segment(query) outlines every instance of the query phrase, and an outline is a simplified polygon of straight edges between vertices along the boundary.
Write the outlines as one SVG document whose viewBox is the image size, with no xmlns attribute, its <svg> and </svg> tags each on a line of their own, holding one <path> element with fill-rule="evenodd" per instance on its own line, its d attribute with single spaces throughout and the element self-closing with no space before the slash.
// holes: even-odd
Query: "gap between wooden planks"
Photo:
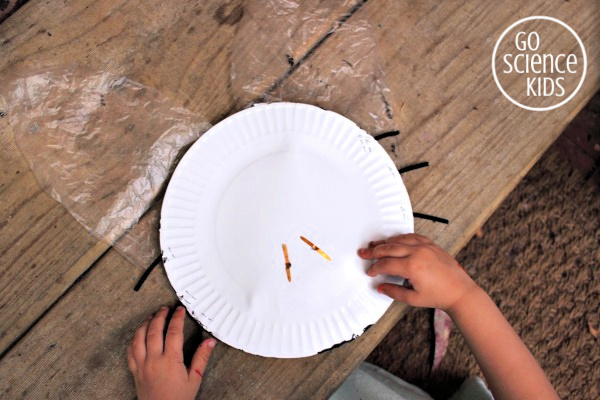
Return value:
<svg viewBox="0 0 600 400">
<path fill-rule="evenodd" d="M 432 168 L 405 175 L 416 210 L 438 214 L 451 219 L 451 225 L 446 227 L 418 221 L 416 230 L 432 236 L 446 247 L 451 249 L 468 239 L 470 226 L 476 224 L 482 213 L 491 212 L 489 205 L 500 201 L 598 87 L 598 70 L 589 71 L 592 78 L 568 107 L 551 119 L 530 115 L 502 102 L 491 78 L 482 74 L 489 61 L 463 53 L 452 61 L 469 65 L 480 78 L 466 82 L 467 74 L 431 71 L 432 75 L 439 73 L 439 81 L 427 76 L 411 76 L 410 69 L 426 70 L 418 62 L 419 58 L 427 58 L 420 47 L 413 48 L 401 40 L 384 51 L 388 75 L 398 74 L 407 80 L 389 79 L 393 93 L 403 93 L 409 112 L 398 116 L 406 136 L 397 142 L 389 139 L 383 144 L 404 164 L 425 159 L 432 163 Z M 15 371 L 10 393 L 55 394 L 61 386 L 60 374 L 68 373 L 66 395 L 94 397 L 107 394 L 126 395 L 132 390 L 124 364 L 124 355 L 105 350 L 123 348 L 134 318 L 128 323 L 120 320 L 130 314 L 121 310 L 113 316 L 105 310 L 128 305 L 131 283 L 113 284 L 114 264 L 127 265 L 111 252 L 44 318 L 48 324 L 39 324 L 9 353 L 10 363 L 1 365 L 0 371 Z M 211 364 L 202 392 L 207 398 L 259 397 L 263 398 L 304 397 L 324 398 L 385 334 L 401 314 L 402 306 L 395 304 L 375 327 L 355 342 L 314 358 L 298 360 L 276 360 L 250 356 L 221 344 Z M 385 26 L 395 24 L 394 37 L 410 37 L 411 33 L 426 32 L 427 24 L 439 25 L 433 38 L 449 50 L 441 54 L 447 56 L 457 44 L 441 21 L 454 18 L 479 19 L 481 27 L 463 37 L 474 43 L 470 48 L 484 52 L 485 43 L 478 42 L 484 27 L 498 36 L 496 25 L 509 25 L 514 18 L 515 1 L 504 10 L 492 9 L 486 20 L 476 6 L 464 15 L 452 5 L 441 5 L 437 9 L 430 3 L 431 9 L 404 10 L 393 4 L 370 8 L 371 2 L 357 13 Z M 162 297 L 167 288 L 156 282 L 165 276 L 154 273 L 148 290 L 139 300 L 151 303 L 154 295 Z M 91 288 L 100 287 L 97 298 L 105 298 L 98 311 L 90 306 L 94 319 L 84 313 L 88 308 L 82 302 Z M 96 373 L 114 380 L 115 385 L 96 385 L 85 377 Z M 562 6 L 548 11 L 561 18 L 572 18 L 574 7 Z M 95 324 L 87 339 L 70 335 L 77 328 L 86 328 L 91 322 Z M 24 366 L 32 367 L 38 382 L 23 384 Z M 420 100 L 413 91 L 424 78 L 432 90 L 421 89 L 426 100 Z M 409 19 L 400 27 L 393 17 L 410 13 L 418 23 L 411 25 Z M 599 35 L 597 23 L 588 22 L 586 39 Z M 69 320 L 76 310 L 80 314 L 72 327 L 65 327 L 61 317 Z M 25 353 L 27 349 L 43 349 L 46 344 L 49 349 L 46 354 Z M 71 348 L 67 354 L 49 353 L 63 343 L 62 349 Z M 73 371 L 74 361 L 83 359 L 82 372 Z M 587 50 L 597 61 L 599 52 L 597 45 Z M 474 94 L 466 99 L 457 98 L 462 89 Z M 402 154 L 398 156 L 390 149 L 393 143 Z M 540 4 L 533 4 L 525 12 L 533 12 Z M 330 49 L 325 44 L 315 56 Z M 493 137 L 483 136 L 477 132 L 491 132 Z M 452 85 L 457 82 L 463 84 L 463 89 Z M 406 61 L 406 52 L 415 57 Z M 478 104 L 478 114 L 471 108 Z M 125 298 L 119 298 L 116 293 L 123 293 Z M 65 335 L 65 342 L 57 342 Z M 479 2 L 480 8 L 487 2 Z"/>
</svg>

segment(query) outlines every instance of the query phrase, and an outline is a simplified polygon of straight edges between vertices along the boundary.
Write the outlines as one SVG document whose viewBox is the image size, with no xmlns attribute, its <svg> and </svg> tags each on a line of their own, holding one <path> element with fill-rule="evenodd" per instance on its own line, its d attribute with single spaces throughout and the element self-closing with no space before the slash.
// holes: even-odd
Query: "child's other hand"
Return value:
<svg viewBox="0 0 600 400">
<path fill-rule="evenodd" d="M 139 400 L 156 400 L 175 399 L 179 400 L 194 399 L 199 389 L 204 371 L 216 342 L 214 338 L 208 339 L 203 341 L 194 354 L 189 372 L 184 364 L 183 351 L 183 330 L 185 311 L 183 307 L 178 307 L 171 318 L 165 338 L 163 340 L 163 333 L 169 308 L 163 307 L 153 316 L 148 317 L 136 331 L 132 341 L 128 348 L 128 365 L 134 377 L 137 395 Z"/>
<path fill-rule="evenodd" d="M 407 234 L 393 237 L 380 241 L 370 243 L 368 249 L 360 249 L 358 253 L 361 258 L 378 260 L 368 269 L 367 274 L 372 277 L 381 274 L 386 274 L 404 277 L 410 281 L 412 289 L 389 283 L 379 284 L 378 291 L 396 300 L 415 306 L 437 308 L 448 312 L 466 293 L 478 287 L 475 283 L 466 273 L 455 259 L 426 237 L 415 234 Z"/>
</svg>

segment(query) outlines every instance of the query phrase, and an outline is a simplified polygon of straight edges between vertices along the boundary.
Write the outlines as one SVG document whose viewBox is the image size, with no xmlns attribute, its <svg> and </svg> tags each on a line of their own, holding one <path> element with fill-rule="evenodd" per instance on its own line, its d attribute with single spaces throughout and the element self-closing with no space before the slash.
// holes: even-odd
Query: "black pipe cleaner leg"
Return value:
<svg viewBox="0 0 600 400">
<path fill-rule="evenodd" d="M 154 268 L 158 265 L 161 260 L 161 256 L 158 256 L 145 271 L 140 278 L 136 284 L 134 288 L 134 291 L 139 291 L 142 286 Z"/>
<path fill-rule="evenodd" d="M 413 212 L 413 217 L 428 220 L 435 222 L 441 222 L 439 223 L 449 224 L 449 220 L 439 217 L 421 213 Z"/>
<path fill-rule="evenodd" d="M 375 141 L 376 140 L 379 140 L 398 135 L 400 132 L 399 130 L 395 130 L 393 131 L 385 132 L 374 136 Z"/>
<path fill-rule="evenodd" d="M 398 169 L 398 171 L 400 174 L 414 170 L 426 167 L 430 166 L 429 165 L 429 163 L 425 161 L 426 162 L 423 162 L 411 165 Z"/>
</svg>

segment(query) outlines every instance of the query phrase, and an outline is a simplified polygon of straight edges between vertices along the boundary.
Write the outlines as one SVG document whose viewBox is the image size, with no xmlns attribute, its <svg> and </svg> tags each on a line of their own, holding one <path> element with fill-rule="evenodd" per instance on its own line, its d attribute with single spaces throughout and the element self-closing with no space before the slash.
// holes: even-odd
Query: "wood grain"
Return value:
<svg viewBox="0 0 600 400">
<path fill-rule="evenodd" d="M 401 136 L 384 140 L 384 144 L 399 166 L 425 160 L 432 164 L 430 168 L 409 173 L 404 177 L 416 211 L 440 215 L 452 220 L 449 226 L 417 220 L 416 230 L 431 237 L 453 253 L 458 251 L 591 96 L 600 86 L 598 67 L 600 24 L 594 17 L 599 7 L 593 2 L 531 2 L 525 5 L 515 0 L 498 5 L 487 2 L 421 2 L 415 5 L 370 1 L 351 18 L 366 18 L 376 27 L 389 82 L 394 96 L 395 121 L 401 131 Z M 123 349 L 137 322 L 161 303 L 173 299 L 163 274 L 153 274 L 139 296 L 132 295 L 131 288 L 135 280 L 130 266 L 110 250 L 86 276 L 65 295 L 8 353 L 0 363 L 0 393 L 20 397 L 68 397 L 88 398 L 133 396 L 133 386 L 128 377 Z M 524 16 L 538 14 L 542 12 L 567 22 L 578 31 L 587 48 L 590 68 L 583 88 L 571 102 L 552 113 L 533 113 L 517 108 L 502 97 L 491 76 L 490 61 L 494 41 L 507 26 Z M 403 310 L 403 305 L 394 304 L 380 321 L 358 340 L 318 356 L 296 360 L 267 359 L 249 355 L 219 343 L 201 391 L 202 398 L 325 398 L 368 353 L 397 321 Z M 336 51 L 334 34 L 311 55 L 311 61 L 327 69 L 328 52 Z M 207 104 L 204 93 L 191 98 L 188 107 L 203 111 Z M 165 82 L 154 82 L 176 93 L 166 76 Z M 132 40 L 123 34 L 119 40 Z"/>
<path fill-rule="evenodd" d="M 354 15 L 353 19 L 365 18 L 378 29 L 379 42 L 392 95 L 396 122 L 401 134 L 381 142 L 399 167 L 422 161 L 430 161 L 430 167 L 405 174 L 403 178 L 410 195 L 414 210 L 448 218 L 451 222 L 447 225 L 416 220 L 414 230 L 430 237 L 453 254 L 457 254 L 579 111 L 600 87 L 600 46 L 597 40 L 600 36 L 600 23 L 588 15 L 599 15 L 600 5 L 592 1 L 575 3 L 555 2 L 551 4 L 508 2 L 497 4 L 486 2 L 421 2 L 417 5 L 389 1 L 385 5 L 369 2 Z M 493 46 L 503 30 L 521 17 L 539 14 L 541 7 L 544 13 L 567 22 L 580 34 L 588 55 L 588 69 L 586 81 L 578 94 L 569 103 L 549 113 L 533 112 L 516 107 L 501 95 L 493 79 L 490 65 Z M 311 365 L 311 376 L 300 381 L 295 393 L 310 394 L 316 398 L 324 398 L 340 384 L 353 367 L 355 358 L 366 357 L 388 330 L 370 330 L 362 337 L 360 347 L 345 346 L 332 352 L 330 360 Z M 403 314 L 403 307 L 395 303 L 375 326 L 393 326 Z M 335 46 L 335 36 L 320 48 L 311 61 L 323 68 Z M 557 43 L 554 50 L 558 53 L 567 51 Z M 331 374 L 329 363 L 337 365 L 336 373 Z M 584 16 L 581 12 L 582 8 L 590 10 Z"/>
<path fill-rule="evenodd" d="M 37 320 L 50 305 L 54 303 L 89 266 L 109 248 L 108 244 L 100 242 L 93 238 L 68 214 L 66 210 L 39 188 L 30 170 L 15 145 L 11 135 L 4 134 L 0 136 L 0 158 L 2 162 L 0 189 L 0 274 L 1 278 L 0 293 L 0 354 Z M 1 121 L 5 132 L 7 132 L 5 121 Z"/>
<path fill-rule="evenodd" d="M 160 2 L 143 2 L 81 1 L 51 6 L 42 2 L 31 1 L 0 26 L 0 74 L 46 65 L 76 63 L 116 73 L 156 88 L 180 105 L 205 116 L 207 121 L 215 123 L 236 109 L 230 90 L 229 52 L 236 28 L 243 15 L 242 1 L 193 3 L 188 2 L 172 7 Z M 11 313 L 0 313 L 0 355 L 53 304 L 91 264 L 109 248 L 108 244 L 96 241 L 74 222 L 61 206 L 40 190 L 13 140 L 12 131 L 5 117 L 0 122 L 1 158 L 3 163 L 0 179 L 0 234 L 0 251 L 8 255 L 0 260 L 0 271 L 8 284 L 0 286 L 0 310 L 10 307 Z M 333 0 L 321 5 L 332 12 L 316 30 L 326 32 L 331 24 L 356 5 L 356 0 L 335 5 Z M 318 34 L 291 48 L 299 58 L 320 39 Z M 276 73 L 284 75 L 290 70 L 287 66 Z M 250 41 L 249 48 L 262 45 Z M 48 242 L 54 244 L 47 252 Z"/>
<path fill-rule="evenodd" d="M 119 273 L 126 270 L 129 263 L 112 249 L 64 296 L 0 362 L 0 395 L 4 398 L 47 398 L 76 399 L 127 398 L 136 396 L 133 382 L 127 369 L 125 350 L 137 325 L 148 315 L 163 305 L 173 305 L 178 300 L 168 283 L 163 271 L 151 275 L 140 292 L 133 292 L 132 288 L 139 275 Z M 322 389 L 321 384 L 331 379 L 342 380 L 350 368 L 361 360 L 355 353 L 365 351 L 367 335 L 338 349 L 308 358 L 288 360 L 258 357 L 219 343 L 210 361 L 200 395 L 204 399 L 241 398 L 279 399 L 284 398 L 311 398 L 313 393 L 332 389 L 331 384 Z M 198 326 L 190 317 L 186 319 L 186 358 L 190 358 L 201 337 Z M 368 330 L 379 336 L 384 335 L 394 324 L 380 323 Z M 395 304 L 389 311 L 404 308 L 399 304 Z M 347 359 L 340 365 L 340 357 Z M 25 375 L 36 378 L 26 380 Z"/>
<path fill-rule="evenodd" d="M 145 317 L 158 309 L 160 305 L 173 304 L 178 300 L 171 289 L 156 283 L 159 273 L 149 279 L 141 291 L 133 292 L 133 287 L 138 276 L 132 274 L 128 262 L 112 250 L 67 293 L 56 306 L 46 313 L 40 322 L 2 360 L 0 367 L 0 398 L 61 398 L 97 399 L 104 398 L 118 399 L 135 397 L 131 379 L 127 369 L 126 348 L 135 328 Z M 187 322 L 188 332 L 194 326 L 188 318 Z"/>
<path fill-rule="evenodd" d="M 225 6 L 168 8 L 156 4 L 144 3 L 139 14 L 132 4 L 107 2 L 77 2 L 68 6 L 29 2 L 24 8 L 0 26 L 0 48 L 3 54 L 1 70 L 5 72 L 29 65 L 62 63 L 66 60 L 125 74 L 148 84 L 162 82 L 161 89 L 168 92 L 182 105 L 197 95 L 211 104 L 204 108 L 208 119 L 217 119 L 232 106 L 227 89 L 227 69 L 211 67 L 227 64 L 226 46 L 219 46 L 217 42 L 228 43 L 234 33 L 233 19 L 224 17 L 240 7 L 240 2 Z M 11 130 L 3 120 L 1 128 L 3 174 L 1 183 L 3 220 L 0 246 L 7 255 L 1 258 L 0 270 L 10 285 L 2 285 L 0 307 L 12 310 L 0 314 L 0 353 L 4 350 L 64 292 L 109 246 L 92 239 L 56 202 L 40 191 L 13 140 Z M 155 5 L 161 22 L 144 23 Z M 180 51 L 183 41 L 188 47 L 200 43 L 213 43 L 209 48 L 194 46 L 194 51 Z M 172 57 L 163 61 L 179 45 L 180 61 L 174 68 Z M 132 48 L 148 47 L 142 59 L 133 57 Z M 195 26 L 208 26 L 206 30 L 195 31 Z M 223 21 L 215 19 L 218 8 L 222 17 Z M 195 71 L 208 71 L 200 77 Z"/>
<path fill-rule="evenodd" d="M 232 101 L 227 87 L 229 80 L 228 59 L 227 46 L 235 32 L 235 23 L 241 16 L 241 2 L 230 2 L 220 6 L 215 3 L 198 5 L 190 2 L 174 8 L 158 1 L 150 2 L 77 1 L 67 4 L 52 4 L 30 1 L 0 26 L 0 75 L 20 69 L 71 62 L 126 75 L 130 78 L 158 88 L 180 105 L 202 111 L 208 121 L 218 120 L 232 108 Z M 4 283 L 0 289 L 0 355 L 57 300 L 90 265 L 108 249 L 108 245 L 98 243 L 66 213 L 61 206 L 40 190 L 14 142 L 11 130 L 5 118 L 0 120 L 2 172 L 0 183 L 0 216 L 0 252 L 5 253 L 0 262 L 0 270 Z"/>
<path fill-rule="evenodd" d="M 404 176 L 415 210 L 445 217 L 452 221 L 449 226 L 433 224 L 438 243 L 455 254 L 472 236 L 597 90 L 600 85 L 600 50 L 597 39 L 600 35 L 600 24 L 590 16 L 600 13 L 600 4 L 593 1 L 537 3 L 531 2 L 524 4 L 514 1 L 500 3 L 478 2 L 451 2 L 445 5 L 432 1 L 420 2 L 418 6 L 389 2 L 386 7 L 364 7 L 353 17 L 365 18 L 379 28 L 379 41 L 395 103 L 401 107 L 396 120 L 401 134 L 395 139 L 386 139 L 385 144 L 400 166 L 426 160 L 430 162 L 431 167 Z M 517 107 L 502 96 L 493 79 L 490 63 L 494 44 L 504 29 L 522 17 L 540 14 L 552 16 L 568 23 L 578 32 L 586 47 L 588 60 L 587 76 L 582 88 L 569 103 L 550 112 L 532 112 Z M 552 38 L 552 26 L 544 25 L 543 36 Z M 569 50 L 556 42 L 554 49 L 557 54 Z M 419 226 L 430 226 L 420 221 Z M 581 9 L 589 10 L 583 16 Z"/>
</svg>

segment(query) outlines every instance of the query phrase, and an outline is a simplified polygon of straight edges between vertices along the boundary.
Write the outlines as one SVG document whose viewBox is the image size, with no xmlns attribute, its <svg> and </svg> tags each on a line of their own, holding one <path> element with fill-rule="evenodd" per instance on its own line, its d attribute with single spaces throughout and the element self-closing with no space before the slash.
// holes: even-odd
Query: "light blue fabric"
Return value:
<svg viewBox="0 0 600 400">
<path fill-rule="evenodd" d="M 370 363 L 364 362 L 355 369 L 341 386 L 330 396 L 329 400 L 434 400 L 428 394 L 419 388 L 406 382 L 384 370 Z M 459 390 L 449 400 L 493 400 L 493 397 L 481 379 L 477 377 L 470 377 L 461 386 Z"/>
<path fill-rule="evenodd" d="M 492 394 L 487 387 L 481 378 L 472 376 L 468 378 L 464 381 L 459 389 L 449 400 L 493 400 Z"/>
</svg>

